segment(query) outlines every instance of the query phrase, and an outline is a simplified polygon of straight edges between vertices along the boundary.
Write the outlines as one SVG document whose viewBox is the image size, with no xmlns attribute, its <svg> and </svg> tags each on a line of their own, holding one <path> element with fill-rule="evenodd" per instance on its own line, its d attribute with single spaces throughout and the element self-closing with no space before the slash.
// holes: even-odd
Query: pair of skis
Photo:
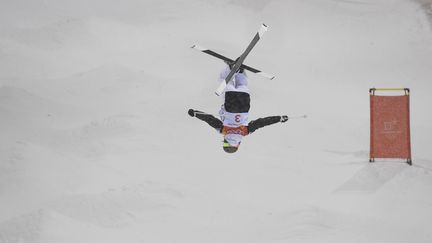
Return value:
<svg viewBox="0 0 432 243">
<path fill-rule="evenodd" d="M 215 92 L 218 96 L 222 94 L 225 89 L 226 85 L 231 81 L 235 74 L 241 68 L 253 72 L 270 79 L 274 79 L 274 76 L 263 72 L 259 70 L 243 64 L 244 61 L 250 52 L 261 38 L 268 29 L 268 25 L 262 24 L 259 30 L 254 37 L 243 53 L 235 60 L 229 58 L 210 50 L 197 45 L 192 46 L 192 48 L 200 51 L 220 59 L 230 64 L 231 64 L 232 68 L 230 72 L 225 79 L 225 82 L 222 82 Z"/>
</svg>

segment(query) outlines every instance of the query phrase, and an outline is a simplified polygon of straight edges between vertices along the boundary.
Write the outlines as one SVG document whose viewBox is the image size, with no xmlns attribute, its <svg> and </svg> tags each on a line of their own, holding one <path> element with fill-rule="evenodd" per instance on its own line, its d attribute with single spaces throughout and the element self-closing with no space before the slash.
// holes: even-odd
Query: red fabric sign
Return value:
<svg viewBox="0 0 432 243">
<path fill-rule="evenodd" d="M 409 109 L 409 95 L 397 96 L 382 96 L 370 95 L 370 107 L 371 131 L 370 138 L 370 158 L 372 162 L 376 158 L 397 158 L 411 160 L 410 130 Z"/>
</svg>

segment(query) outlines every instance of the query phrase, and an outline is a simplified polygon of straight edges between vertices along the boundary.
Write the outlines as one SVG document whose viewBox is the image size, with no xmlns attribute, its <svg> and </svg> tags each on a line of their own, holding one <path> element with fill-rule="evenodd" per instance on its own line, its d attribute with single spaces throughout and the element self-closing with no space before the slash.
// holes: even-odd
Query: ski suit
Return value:
<svg viewBox="0 0 432 243">
<path fill-rule="evenodd" d="M 224 139 L 232 145 L 239 145 L 243 137 L 252 133 L 258 129 L 281 121 L 281 116 L 271 116 L 254 120 L 249 122 L 250 98 L 247 75 L 241 72 L 237 72 L 234 76 L 232 81 L 228 83 L 224 92 L 221 96 L 223 103 L 219 112 L 220 120 L 212 115 L 201 112 L 198 112 L 194 115 L 199 119 L 205 122 L 215 129 L 220 133 L 224 135 Z M 219 78 L 219 82 L 225 82 L 225 78 L 229 74 L 230 70 L 228 64 L 221 72 Z"/>
</svg>

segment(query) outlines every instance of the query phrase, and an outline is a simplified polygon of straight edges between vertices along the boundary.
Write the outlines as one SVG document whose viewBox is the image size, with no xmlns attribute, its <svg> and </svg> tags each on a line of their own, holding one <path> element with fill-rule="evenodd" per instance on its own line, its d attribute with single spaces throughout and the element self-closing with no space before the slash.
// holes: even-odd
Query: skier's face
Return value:
<svg viewBox="0 0 432 243">
<path fill-rule="evenodd" d="M 229 133 L 231 134 L 225 134 L 224 137 L 224 142 L 228 143 L 231 146 L 235 147 L 239 147 L 241 143 L 243 136 L 240 134 L 233 134 Z"/>
<path fill-rule="evenodd" d="M 241 143 L 242 142 L 236 143 L 238 144 L 233 144 L 229 142 L 225 139 L 224 139 L 223 143 L 223 147 L 234 147 L 238 149 Z"/>
</svg>

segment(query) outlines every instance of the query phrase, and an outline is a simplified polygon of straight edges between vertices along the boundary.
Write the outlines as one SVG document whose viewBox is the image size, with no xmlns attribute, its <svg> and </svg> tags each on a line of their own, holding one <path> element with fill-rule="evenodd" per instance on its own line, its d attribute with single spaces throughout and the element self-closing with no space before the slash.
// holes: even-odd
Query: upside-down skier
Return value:
<svg viewBox="0 0 432 243">
<path fill-rule="evenodd" d="M 219 112 L 220 119 L 201 111 L 190 109 L 189 108 L 188 113 L 191 117 L 195 117 L 205 122 L 222 134 L 224 138 L 223 143 L 223 150 L 228 153 L 233 153 L 237 151 L 241 143 L 243 137 L 248 135 L 260 128 L 273 124 L 281 122 L 282 124 L 288 120 L 288 115 L 276 116 L 271 116 L 254 120 L 249 122 L 250 98 L 248 83 L 248 79 L 242 67 L 234 76 L 232 80 L 227 85 L 221 96 L 223 101 L 223 103 Z M 228 65 L 220 72 L 219 82 L 225 82 L 225 79 L 231 70 L 232 66 Z"/>
</svg>

